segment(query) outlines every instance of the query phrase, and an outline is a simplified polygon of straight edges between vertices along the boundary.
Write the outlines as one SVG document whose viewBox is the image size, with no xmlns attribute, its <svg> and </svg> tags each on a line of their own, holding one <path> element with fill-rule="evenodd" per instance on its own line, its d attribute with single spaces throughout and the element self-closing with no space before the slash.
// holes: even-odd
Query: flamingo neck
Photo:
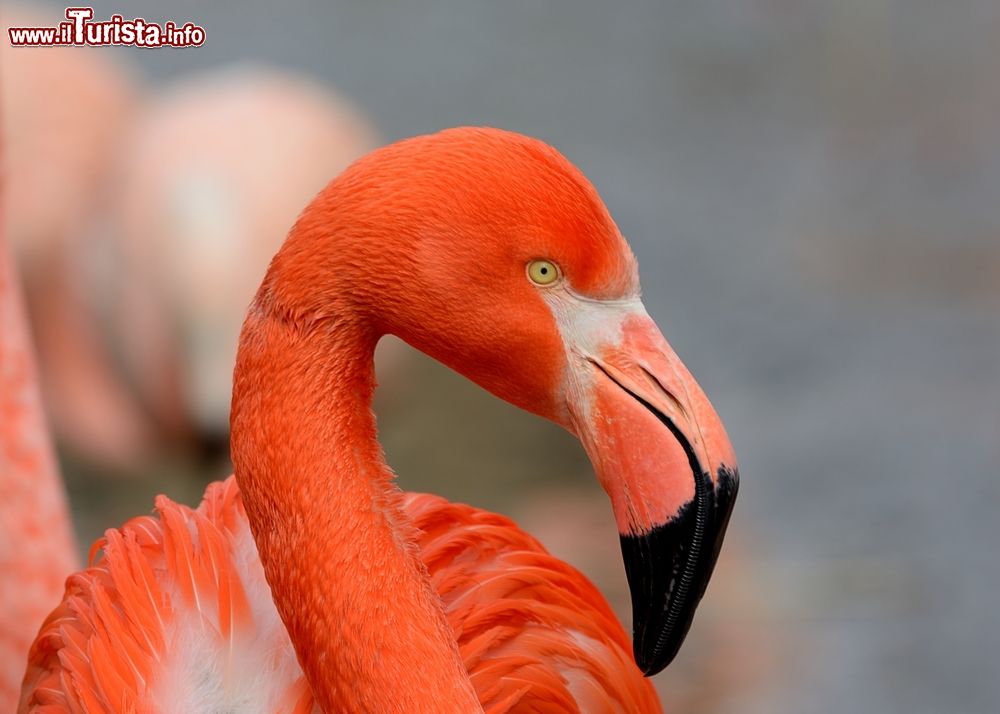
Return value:
<svg viewBox="0 0 1000 714">
<path fill-rule="evenodd" d="M 244 327 L 234 382 L 232 421 L 232 460 L 272 595 L 318 703 L 324 711 L 391 712 L 482 712 L 439 601 L 409 535 L 410 524 L 401 510 L 399 495 L 377 440 L 371 401 L 374 389 L 373 354 L 377 336 L 344 304 L 322 318 L 300 322 L 270 307 L 265 285 Z"/>
<path fill-rule="evenodd" d="M 5 663 L 24 662 L 40 623 L 61 596 L 67 575 L 77 567 L 67 505 L 43 412 L 32 347 L 13 259 L 0 235 L 0 574 L 0 662 L 0 710 L 13 710 L 18 700 L 22 670 Z"/>
</svg>

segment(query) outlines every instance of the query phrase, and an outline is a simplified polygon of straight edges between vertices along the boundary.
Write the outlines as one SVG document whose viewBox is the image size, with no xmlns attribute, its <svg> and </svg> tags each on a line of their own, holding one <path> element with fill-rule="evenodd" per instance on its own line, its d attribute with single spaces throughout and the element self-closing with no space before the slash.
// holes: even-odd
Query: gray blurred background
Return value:
<svg viewBox="0 0 1000 714">
<path fill-rule="evenodd" d="M 941 3 L 928 0 L 709 0 L 682 2 L 295 2 L 95 2 L 95 14 L 195 21 L 207 30 L 205 46 L 186 50 L 98 49 L 132 65 L 151 88 L 208 67 L 250 60 L 304 72 L 334 86 L 365 110 L 385 141 L 459 124 L 490 124 L 534 135 L 554 144 L 592 179 L 639 258 L 646 305 L 721 413 L 740 457 L 743 482 L 723 560 L 684 651 L 657 683 L 672 712 L 988 714 L 1000 711 L 1000 517 L 1000 4 L 992 0 Z M 423 358 L 411 357 L 394 373 L 378 403 L 383 442 L 403 486 L 507 512 L 593 576 L 629 617 L 611 517 L 578 444 L 560 431 L 493 399 Z M 112 477 L 65 457 L 82 542 L 150 505 L 156 491 L 195 501 L 206 478 L 225 474 L 225 466 L 169 453 L 147 467 L 147 479 Z"/>
</svg>

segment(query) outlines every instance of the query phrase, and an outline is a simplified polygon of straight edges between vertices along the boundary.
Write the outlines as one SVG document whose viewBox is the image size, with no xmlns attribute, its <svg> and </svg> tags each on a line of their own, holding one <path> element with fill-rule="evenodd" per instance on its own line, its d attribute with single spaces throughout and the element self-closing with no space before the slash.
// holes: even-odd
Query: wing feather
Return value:
<svg viewBox="0 0 1000 714">
<path fill-rule="evenodd" d="M 643 714 L 662 711 L 651 682 L 642 676 L 632 661 L 630 640 L 608 604 L 588 579 L 572 567 L 548 554 L 540 543 L 507 518 L 429 495 L 408 494 L 404 505 L 419 532 L 418 545 L 444 606 L 476 690 L 487 712 L 632 712 Z"/>
<path fill-rule="evenodd" d="M 250 581 L 257 577 L 257 591 L 267 593 L 234 478 L 210 486 L 199 509 L 188 509 L 160 496 L 156 502 L 156 516 L 142 516 L 106 533 L 93 547 L 90 568 L 69 578 L 64 600 L 46 621 L 34 645 L 22 695 L 22 710 L 94 713 L 156 712 L 155 693 L 167 686 L 183 691 L 189 680 L 221 682 L 212 690 L 215 704 L 184 711 L 272 711 L 307 714 L 315 710 L 312 697 L 271 601 L 252 600 Z M 504 517 L 428 495 L 405 494 L 402 501 L 413 526 L 412 534 L 442 603 L 478 695 L 488 714 L 577 712 L 649 714 L 662 711 L 651 684 L 633 664 L 628 636 L 597 589 L 578 571 L 548 554 L 539 542 Z M 178 661 L 210 659 L 204 670 L 180 672 L 178 681 L 164 679 Z M 238 679 L 259 683 L 273 676 L 268 695 L 239 694 Z M 183 657 L 173 650 L 190 646 L 192 636 L 207 656 Z M 252 648 L 267 650 L 266 656 L 246 659 Z M 195 700 L 204 693 L 204 684 L 187 693 Z"/>
</svg>

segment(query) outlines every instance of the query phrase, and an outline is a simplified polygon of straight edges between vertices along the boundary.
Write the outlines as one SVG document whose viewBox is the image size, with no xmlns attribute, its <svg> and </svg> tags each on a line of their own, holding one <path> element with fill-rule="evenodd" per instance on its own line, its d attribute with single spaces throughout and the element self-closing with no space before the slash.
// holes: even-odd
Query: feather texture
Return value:
<svg viewBox="0 0 1000 714">
<path fill-rule="evenodd" d="M 312 697 L 267 589 L 235 479 L 211 485 L 198 509 L 189 509 L 162 496 L 156 500 L 156 516 L 142 516 L 106 533 L 92 548 L 90 567 L 70 577 L 62 603 L 49 615 L 32 649 L 20 711 L 86 714 L 133 712 L 283 712 L 299 714 L 315 711 Z M 483 708 L 491 714 L 541 712 L 658 712 L 660 708 L 653 688 L 632 663 L 628 637 L 594 586 L 576 570 L 547 553 L 540 543 L 504 517 L 428 495 L 405 494 L 403 508 L 413 525 L 416 545 L 444 609 Z"/>
</svg>

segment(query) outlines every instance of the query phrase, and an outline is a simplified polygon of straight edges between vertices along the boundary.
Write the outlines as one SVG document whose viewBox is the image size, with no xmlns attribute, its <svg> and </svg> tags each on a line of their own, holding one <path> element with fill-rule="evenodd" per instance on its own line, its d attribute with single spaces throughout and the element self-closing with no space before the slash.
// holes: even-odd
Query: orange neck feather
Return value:
<svg viewBox="0 0 1000 714">
<path fill-rule="evenodd" d="M 399 493 L 383 458 L 370 405 L 374 384 L 372 356 L 377 337 L 345 300 L 333 299 L 332 314 L 297 322 L 273 304 L 273 293 L 266 282 L 245 324 L 236 370 L 232 416 L 232 448 L 236 475 L 269 584 L 304 671 L 323 711 L 475 712 L 481 711 L 436 593 L 432 589 L 408 532 L 411 526 L 400 510 Z"/>
</svg>

